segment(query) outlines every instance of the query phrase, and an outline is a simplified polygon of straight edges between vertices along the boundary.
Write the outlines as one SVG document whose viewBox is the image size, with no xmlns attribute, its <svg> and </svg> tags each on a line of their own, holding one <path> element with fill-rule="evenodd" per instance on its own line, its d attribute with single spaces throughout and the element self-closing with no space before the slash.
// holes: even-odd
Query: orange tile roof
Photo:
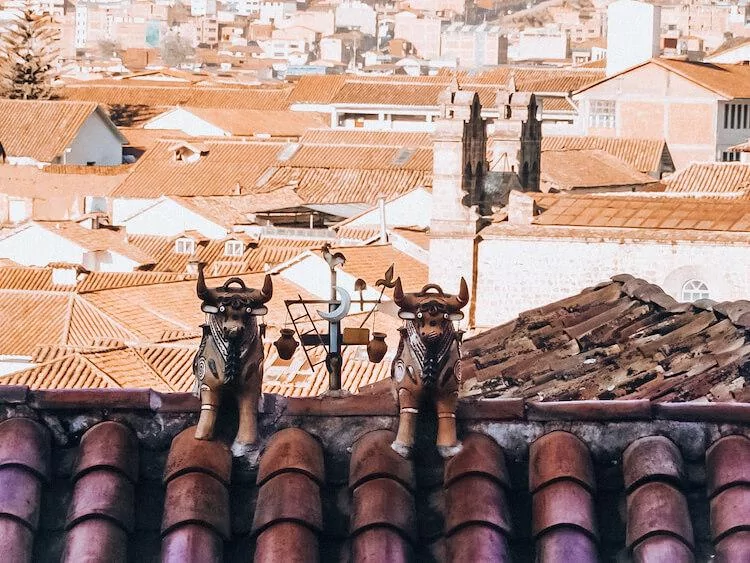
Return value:
<svg viewBox="0 0 750 563">
<path fill-rule="evenodd" d="M 118 231 L 105 228 L 91 229 L 85 228 L 75 222 L 69 221 L 54 222 L 50 221 L 36 221 L 28 225 L 35 224 L 50 232 L 66 239 L 80 246 L 88 251 L 111 251 L 121 255 L 141 265 L 153 264 L 154 260 L 150 256 L 128 242 L 124 231 Z"/>
<path fill-rule="evenodd" d="M 429 234 L 428 230 L 416 228 L 399 227 L 392 230 L 398 236 L 400 236 L 408 240 L 414 244 L 425 250 L 429 250 Z"/>
<path fill-rule="evenodd" d="M 746 233 L 750 231 L 750 202 L 733 200 L 729 201 L 711 199 L 656 196 L 623 196 L 602 194 L 578 195 L 567 194 L 558 196 L 546 196 L 543 205 L 549 207 L 533 220 L 535 225 L 594 227 L 611 227 L 618 228 L 710 231 Z"/>
<path fill-rule="evenodd" d="M 312 145 L 302 144 L 295 154 L 283 165 L 298 168 L 339 168 L 369 170 L 385 170 L 389 169 L 410 170 L 431 170 L 433 158 L 432 148 L 382 147 L 351 145 Z"/>
<path fill-rule="evenodd" d="M 40 169 L 35 166 L 22 166 L 0 165 L 0 185 L 4 194 L 16 196 L 24 196 L 44 201 L 48 201 L 56 199 L 68 199 L 85 196 L 109 195 L 124 179 L 130 171 L 130 166 L 93 167 L 80 167 L 84 169 L 89 168 L 98 170 L 83 170 L 68 166 L 51 165 Z M 102 173 L 98 169 L 108 169 Z"/>
<path fill-rule="evenodd" d="M 360 129 L 350 129 L 338 128 L 336 129 L 310 129 L 305 132 L 300 139 L 300 143 L 306 146 L 311 145 L 348 145 L 363 146 L 413 148 L 432 148 L 433 144 L 432 135 L 426 132 L 376 131 Z"/>
<path fill-rule="evenodd" d="M 288 109 L 289 88 L 269 88 L 230 86 L 187 86 L 183 84 L 166 82 L 150 83 L 135 81 L 131 84 L 124 84 L 120 81 L 109 81 L 98 84 L 84 83 L 65 86 L 59 93 L 63 99 L 93 101 L 112 107 L 128 106 L 165 107 L 181 106 L 216 108 L 276 110 Z"/>
<path fill-rule="evenodd" d="M 107 119 L 106 114 L 93 102 L 45 101 L 29 101 L 0 99 L 0 142 L 8 156 L 30 157 L 40 162 L 51 162 L 62 155 L 74 140 L 84 122 L 95 112 L 99 111 L 103 118 Z"/>
<path fill-rule="evenodd" d="M 60 291 L 67 292 L 71 290 L 71 286 L 65 285 L 54 284 L 52 280 L 52 268 L 28 267 L 17 265 L 19 266 L 4 266 L 0 267 L 0 289 L 32 290 L 39 291 Z"/>
<path fill-rule="evenodd" d="M 325 127 L 330 123 L 330 117 L 324 114 L 309 112 L 297 112 L 285 110 L 218 108 L 182 107 L 182 109 L 236 136 L 269 135 L 275 137 L 300 137 L 307 129 Z"/>
<path fill-rule="evenodd" d="M 605 76 L 603 70 L 582 68 L 564 68 L 518 67 L 502 66 L 488 70 L 476 76 L 459 77 L 459 81 L 462 85 L 479 84 L 488 84 L 507 85 L 512 76 L 518 91 L 527 92 L 544 92 L 567 93 L 575 91 L 587 85 L 600 80 Z"/>
<path fill-rule="evenodd" d="M 190 197 L 172 196 L 169 197 L 184 207 L 218 224 L 230 227 L 235 225 L 246 224 L 251 224 L 253 214 L 282 209 L 298 207 L 303 203 L 300 197 L 293 191 L 289 189 L 282 189 L 267 193 L 262 193 L 234 196 L 194 196 Z"/>
<path fill-rule="evenodd" d="M 588 136 L 543 136 L 542 141 L 542 151 L 555 150 L 559 151 L 597 149 L 603 150 L 624 161 L 637 170 L 644 173 L 654 172 L 660 169 L 663 155 L 669 155 L 666 142 L 662 139 L 615 138 Z"/>
<path fill-rule="evenodd" d="M 664 180 L 666 191 L 687 193 L 726 194 L 744 195 L 750 193 L 750 164 L 734 162 L 713 162 L 709 163 L 692 163 L 687 167 L 673 174 Z"/>
<path fill-rule="evenodd" d="M 541 165 L 541 182 L 552 188 L 566 190 L 602 188 L 624 186 L 634 186 L 642 188 L 656 183 L 653 177 L 644 174 L 632 168 L 625 162 L 604 151 L 598 150 L 577 150 L 573 151 L 565 150 L 550 150 L 542 152 Z"/>
<path fill-rule="evenodd" d="M 238 187 L 245 194 L 258 191 L 257 185 L 269 168 L 277 164 L 277 156 L 288 144 L 269 141 L 205 140 L 201 142 L 208 152 L 196 162 L 175 161 L 173 149 L 174 141 L 160 141 L 140 159 L 129 176 L 113 192 L 113 197 L 156 198 L 164 195 L 187 196 L 220 196 L 235 195 Z"/>
<path fill-rule="evenodd" d="M 664 58 L 656 58 L 622 72 L 627 73 L 648 64 L 653 64 L 672 72 L 713 92 L 726 99 L 745 98 L 750 98 L 750 66 L 739 64 L 704 63 L 698 62 Z M 581 88 L 576 93 L 582 92 L 600 83 L 611 79 L 623 73 L 619 73 Z"/>
<path fill-rule="evenodd" d="M 158 141 L 166 139 L 172 140 L 179 139 L 186 139 L 190 136 L 179 130 L 149 129 L 145 129 L 141 127 L 119 127 L 120 131 L 125 135 L 128 140 L 128 146 L 145 150 L 148 150 L 154 147 Z"/>
<path fill-rule="evenodd" d="M 351 275 L 364 280 L 373 288 L 376 281 L 381 278 L 389 267 L 394 264 L 394 277 L 401 277 L 404 291 L 418 291 L 428 282 L 428 269 L 427 265 L 396 249 L 390 244 L 375 244 L 364 246 L 337 247 L 335 251 L 342 251 L 347 260 L 342 269 Z"/>
<path fill-rule="evenodd" d="M 293 186 L 303 202 L 318 204 L 355 203 L 373 205 L 382 197 L 388 199 L 398 195 L 402 195 L 418 187 L 432 187 L 432 170 L 403 170 L 399 169 L 371 170 L 340 168 L 298 168 L 285 166 L 278 168 L 263 186 L 262 191 L 271 191 L 284 187 Z"/>
</svg>

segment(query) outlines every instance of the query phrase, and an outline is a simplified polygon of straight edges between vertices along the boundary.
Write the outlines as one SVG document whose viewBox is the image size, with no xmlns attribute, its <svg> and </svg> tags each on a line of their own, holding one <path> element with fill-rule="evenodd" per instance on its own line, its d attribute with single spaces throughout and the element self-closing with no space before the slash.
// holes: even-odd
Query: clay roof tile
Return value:
<svg viewBox="0 0 750 563">
<path fill-rule="evenodd" d="M 387 478 L 379 478 L 362 483 L 353 492 L 353 507 L 351 519 L 351 531 L 353 536 L 363 529 L 375 526 L 383 526 L 397 529 L 404 536 L 412 540 L 416 540 L 416 524 L 414 498 L 406 488 L 398 482 Z"/>
<path fill-rule="evenodd" d="M 750 485 L 743 484 L 730 487 L 723 490 L 711 499 L 710 507 L 711 511 L 711 537 L 716 541 L 739 530 L 746 530 L 750 528 Z"/>
<path fill-rule="evenodd" d="M 448 552 L 450 561 L 511 561 L 507 537 L 503 533 L 493 528 L 481 525 L 482 526 L 469 526 L 458 529 L 453 533 L 448 541 Z M 548 559 L 552 561 L 556 559 Z"/>
<path fill-rule="evenodd" d="M 260 488 L 253 523 L 253 531 L 257 533 L 279 522 L 290 521 L 303 525 L 314 530 L 321 531 L 323 523 L 323 518 L 319 485 L 306 474 L 290 471 L 278 474 L 265 481 Z"/>
<path fill-rule="evenodd" d="M 16 465 L 26 468 L 45 480 L 49 478 L 50 450 L 50 435 L 43 425 L 26 418 L 10 418 L 0 424 L 0 468 L 7 466 Z"/>
<path fill-rule="evenodd" d="M 164 503 L 164 511 L 162 523 L 162 532 L 165 536 L 180 526 L 190 523 L 198 522 L 217 533 L 224 539 L 228 539 L 230 535 L 229 494 L 228 490 L 224 484 L 212 476 L 205 473 L 195 471 L 172 478 L 168 483 Z"/>
<path fill-rule="evenodd" d="M 560 431 L 554 431 L 544 435 L 531 444 L 529 455 L 529 489 L 533 493 L 552 482 L 564 479 L 569 479 L 579 483 L 588 490 L 592 490 L 596 487 L 590 455 L 586 445 L 576 436 L 568 432 Z"/>
<path fill-rule="evenodd" d="M 166 463 L 164 479 L 167 482 L 182 474 L 192 472 L 202 472 L 212 476 L 227 486 L 230 481 L 232 462 L 231 454 L 227 446 L 218 440 L 207 441 L 194 439 L 196 427 L 192 426 L 179 433 L 173 440 Z"/>
<path fill-rule="evenodd" d="M 629 491 L 637 487 L 645 481 L 659 479 L 679 483 L 683 477 L 682 457 L 678 449 L 672 441 L 662 436 L 651 436 L 638 439 L 630 444 L 623 453 L 623 464 L 625 487 Z"/>
<path fill-rule="evenodd" d="M 293 471 L 304 473 L 318 483 L 322 483 L 324 476 L 323 454 L 319 443 L 309 434 L 301 429 L 293 428 L 288 428 L 277 432 L 272 436 L 262 455 L 257 480 L 259 487 L 279 473 Z"/>
<path fill-rule="evenodd" d="M 67 533 L 65 545 L 61 561 L 106 561 L 114 563 L 125 563 L 127 559 L 128 534 L 125 530 L 112 522 L 101 518 L 91 518 L 80 522 L 71 530 Z"/>
<path fill-rule="evenodd" d="M 671 563 L 693 563 L 695 558 L 690 548 L 684 543 L 677 538 L 661 535 L 656 535 L 645 539 L 634 548 L 632 554 L 632 559 L 633 563 L 646 563 L 654 561 L 668 561 Z"/>
<path fill-rule="evenodd" d="M 477 433 L 470 433 L 462 441 L 463 446 L 461 452 L 449 460 L 446 464 L 444 481 L 445 487 L 449 487 L 453 482 L 468 475 L 482 475 L 490 478 L 509 489 L 509 478 L 507 472 L 504 455 L 501 447 L 491 437 Z"/>
<path fill-rule="evenodd" d="M 350 488 L 354 489 L 367 480 L 380 477 L 387 477 L 397 481 L 410 490 L 414 490 L 415 484 L 413 466 L 390 447 L 395 439 L 395 433 L 388 430 L 376 430 L 365 434 L 357 440 L 353 446 L 350 465 L 349 480 Z"/>
<path fill-rule="evenodd" d="M 221 561 L 223 552 L 223 539 L 211 530 L 200 524 L 192 523 L 186 523 L 178 529 L 164 537 L 161 548 L 161 562 L 166 563 L 183 563 L 190 560 L 197 561 Z"/>
<path fill-rule="evenodd" d="M 596 545 L 590 536 L 578 529 L 567 527 L 558 527 L 550 530 L 537 538 L 536 545 L 537 560 L 554 562 L 563 561 L 573 563 L 594 563 L 600 561 Z"/>
<path fill-rule="evenodd" d="M 6 466 L 0 469 L 0 513 L 4 516 L 11 516 L 21 521 L 32 530 L 36 529 L 39 520 L 40 502 L 43 484 L 37 475 L 22 467 L 16 466 Z"/>
<path fill-rule="evenodd" d="M 82 520 L 94 517 L 101 517 L 117 522 L 119 526 L 131 532 L 134 524 L 134 485 L 121 474 L 107 469 L 91 471 L 82 475 L 77 479 L 68 515 L 68 528 L 73 528 Z"/>
<path fill-rule="evenodd" d="M 131 430 L 122 424 L 111 421 L 104 421 L 94 426 L 83 434 L 80 445 L 79 454 L 74 472 L 74 478 L 93 469 L 109 468 L 117 470 L 134 482 L 138 479 L 138 445 L 137 438 Z"/>
<path fill-rule="evenodd" d="M 310 529 L 292 522 L 279 522 L 259 534 L 256 541 L 254 562 L 263 563 L 305 563 L 309 561 L 317 561 L 318 543 L 316 533 Z M 359 562 L 363 559 L 354 559 Z"/>
<path fill-rule="evenodd" d="M 726 536 L 715 544 L 715 560 L 725 563 L 742 563 L 747 553 L 750 553 L 750 531 L 744 530 Z"/>
<path fill-rule="evenodd" d="M 590 492 L 579 483 L 569 480 L 562 480 L 553 482 L 538 490 L 532 495 L 532 533 L 536 537 L 555 527 L 562 526 L 577 528 L 595 538 L 597 534 L 597 528 L 595 519 L 593 498 Z"/>
<path fill-rule="evenodd" d="M 733 435 L 724 437 L 713 443 L 706 453 L 707 481 L 708 497 L 712 497 L 722 490 L 739 484 L 750 485 L 750 439 L 741 435 Z"/>
<path fill-rule="evenodd" d="M 687 503 L 683 494 L 673 486 L 662 482 L 650 482 L 642 485 L 630 493 L 627 498 L 627 545 L 632 548 L 646 537 L 661 534 L 675 536 L 681 539 L 684 543 L 692 548 L 693 542 L 693 532 Z"/>
<path fill-rule="evenodd" d="M 3 547 L 3 557 L 10 561 L 27 561 L 31 560 L 31 554 L 33 549 L 34 537 L 32 530 L 25 525 L 22 521 L 7 517 L 0 517 L 0 543 Z"/>
<path fill-rule="evenodd" d="M 511 534 L 512 526 L 509 506 L 505 491 L 498 483 L 483 476 L 470 474 L 454 481 L 447 487 L 445 495 L 446 508 L 445 531 L 446 536 L 450 536 L 456 529 L 472 524 L 479 524 L 499 529 L 507 535 Z M 483 499 L 481 503 L 475 501 L 479 498 Z"/>
</svg>

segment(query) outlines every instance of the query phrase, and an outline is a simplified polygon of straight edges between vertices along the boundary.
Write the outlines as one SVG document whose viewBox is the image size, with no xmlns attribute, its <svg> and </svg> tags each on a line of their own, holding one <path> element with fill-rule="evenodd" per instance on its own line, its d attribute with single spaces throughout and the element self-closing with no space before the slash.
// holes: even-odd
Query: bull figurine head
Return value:
<svg viewBox="0 0 750 563">
<path fill-rule="evenodd" d="M 452 323 L 463 318 L 461 310 L 469 301 L 468 286 L 462 277 L 458 295 L 445 294 L 439 285 L 427 284 L 420 292 L 404 294 L 400 279 L 396 280 L 393 299 L 399 309 L 399 317 L 405 321 L 401 333 L 401 342 L 392 366 L 392 376 L 400 407 L 398 435 L 391 447 L 404 457 L 409 457 L 415 441 L 416 420 L 424 400 L 435 401 L 438 419 L 438 429 L 437 444 L 439 452 L 445 457 L 450 457 L 460 451 L 460 444 L 457 439 L 455 415 L 460 377 L 460 352 L 459 339 Z"/>
<path fill-rule="evenodd" d="M 237 396 L 239 415 L 239 426 L 235 444 L 241 446 L 255 442 L 257 437 L 257 406 L 260 395 L 263 375 L 263 345 L 256 318 L 269 312 L 265 304 L 271 299 L 273 292 L 271 276 L 266 275 L 262 289 L 247 288 L 242 279 L 236 277 L 228 280 L 220 287 L 208 288 L 204 279 L 203 264 L 198 265 L 197 295 L 202 300 L 201 309 L 207 316 L 207 321 L 203 326 L 203 335 L 199 349 L 193 361 L 193 371 L 196 379 L 195 392 L 201 398 L 201 411 L 195 438 L 209 440 L 213 438 L 220 400 L 222 386 L 230 386 Z"/>
</svg>

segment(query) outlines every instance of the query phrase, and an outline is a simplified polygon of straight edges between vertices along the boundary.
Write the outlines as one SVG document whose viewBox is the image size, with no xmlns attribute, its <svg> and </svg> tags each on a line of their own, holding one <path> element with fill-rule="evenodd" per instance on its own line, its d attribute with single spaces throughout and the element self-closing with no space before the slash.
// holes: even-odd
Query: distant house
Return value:
<svg viewBox="0 0 750 563">
<path fill-rule="evenodd" d="M 578 103 L 579 113 L 575 122 L 580 132 L 587 135 L 627 138 L 636 137 L 662 138 L 666 141 L 677 169 L 681 168 L 693 161 L 731 161 L 737 156 L 728 148 L 746 140 L 750 131 L 750 66 L 739 64 L 711 64 L 665 59 L 653 59 L 644 63 L 584 87 L 573 94 L 573 99 Z"/>
<path fill-rule="evenodd" d="M 278 110 L 259 110 L 241 109 L 177 107 L 155 117 L 144 124 L 143 128 L 149 130 L 157 130 L 180 131 L 191 136 L 246 136 L 269 137 L 300 137 L 307 129 L 326 127 L 329 121 L 328 117 L 315 113 L 303 113 Z"/>
<path fill-rule="evenodd" d="M 58 263 L 63 263 L 80 265 L 90 271 L 125 272 L 148 268 L 154 264 L 154 260 L 143 251 L 128 243 L 124 233 L 106 228 L 87 228 L 75 222 L 53 222 L 33 221 L 14 229 L 0 237 L 0 256 L 9 258 L 19 264 L 27 266 L 45 266 Z"/>
<path fill-rule="evenodd" d="M 95 102 L 0 100 L 0 140 L 7 164 L 41 164 L 118 165 L 122 163 L 122 145 L 128 142 L 110 119 L 105 110 Z"/>
</svg>

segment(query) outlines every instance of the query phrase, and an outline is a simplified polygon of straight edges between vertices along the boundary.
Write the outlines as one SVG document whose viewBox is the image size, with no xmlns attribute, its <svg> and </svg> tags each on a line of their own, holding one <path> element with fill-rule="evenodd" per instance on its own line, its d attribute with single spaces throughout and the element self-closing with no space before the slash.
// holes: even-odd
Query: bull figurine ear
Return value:
<svg viewBox="0 0 750 563">
<path fill-rule="evenodd" d="M 216 307 L 212 305 L 204 303 L 203 305 L 202 303 L 201 309 L 203 312 L 213 314 L 218 313 L 219 309 Z"/>
<path fill-rule="evenodd" d="M 416 317 L 415 313 L 407 311 L 399 311 L 398 314 L 399 318 L 406 320 L 412 320 L 416 318 Z"/>
<path fill-rule="evenodd" d="M 458 311 L 460 312 L 452 313 L 448 314 L 448 319 L 452 321 L 458 321 L 463 320 L 464 316 L 463 312 Z"/>
</svg>

